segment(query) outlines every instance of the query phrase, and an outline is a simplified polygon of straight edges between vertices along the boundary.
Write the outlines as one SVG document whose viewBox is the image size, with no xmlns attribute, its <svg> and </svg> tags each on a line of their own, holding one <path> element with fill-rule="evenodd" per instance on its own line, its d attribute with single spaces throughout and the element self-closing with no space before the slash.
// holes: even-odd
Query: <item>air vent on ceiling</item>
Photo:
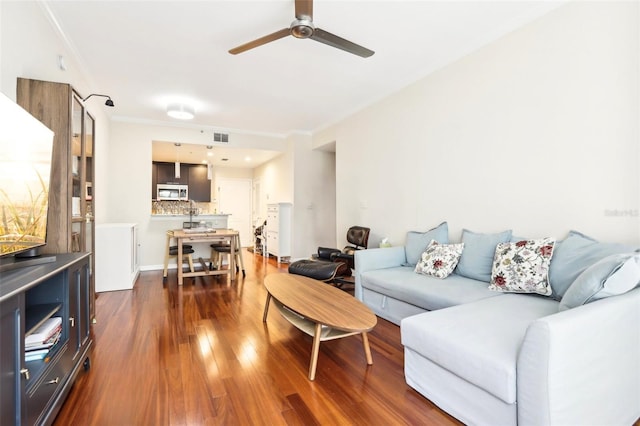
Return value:
<svg viewBox="0 0 640 426">
<path fill-rule="evenodd" d="M 219 142 L 228 143 L 229 141 L 229 136 L 228 134 L 220 133 L 215 133 L 214 131 L 214 142 Z"/>
</svg>

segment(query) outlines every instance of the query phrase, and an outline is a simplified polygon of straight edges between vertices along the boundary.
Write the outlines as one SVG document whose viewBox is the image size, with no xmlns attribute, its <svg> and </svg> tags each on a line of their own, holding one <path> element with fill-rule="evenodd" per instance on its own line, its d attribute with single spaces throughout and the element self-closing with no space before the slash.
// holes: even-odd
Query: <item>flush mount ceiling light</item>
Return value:
<svg viewBox="0 0 640 426">
<path fill-rule="evenodd" d="M 195 112 L 193 107 L 189 105 L 177 103 L 168 105 L 167 109 L 167 113 L 170 117 L 183 120 L 189 120 L 194 118 L 194 114 Z"/>
</svg>

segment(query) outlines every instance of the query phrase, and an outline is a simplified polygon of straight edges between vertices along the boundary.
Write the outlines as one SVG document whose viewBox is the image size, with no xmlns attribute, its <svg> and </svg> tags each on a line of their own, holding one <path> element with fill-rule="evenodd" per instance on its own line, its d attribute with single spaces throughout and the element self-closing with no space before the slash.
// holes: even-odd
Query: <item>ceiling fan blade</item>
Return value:
<svg viewBox="0 0 640 426">
<path fill-rule="evenodd" d="M 295 0 L 295 15 L 296 19 L 302 19 L 306 18 L 312 21 L 313 19 L 313 0 Z"/>
<path fill-rule="evenodd" d="M 364 58 L 372 56 L 375 52 L 328 32 L 315 27 L 313 34 L 310 38 L 314 40 L 325 44 L 348 52 Z"/>
<path fill-rule="evenodd" d="M 230 53 L 235 55 L 268 43 L 290 35 L 290 28 L 286 28 L 273 33 L 244 44 L 229 50 L 229 54 Z"/>
</svg>

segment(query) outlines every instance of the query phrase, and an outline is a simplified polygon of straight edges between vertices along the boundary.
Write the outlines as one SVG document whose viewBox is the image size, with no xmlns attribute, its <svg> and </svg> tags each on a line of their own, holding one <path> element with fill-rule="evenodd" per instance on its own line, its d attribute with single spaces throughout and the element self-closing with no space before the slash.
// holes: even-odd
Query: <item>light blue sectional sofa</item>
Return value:
<svg viewBox="0 0 640 426">
<path fill-rule="evenodd" d="M 414 267 L 431 239 L 448 244 L 448 231 L 446 222 L 425 233 L 408 233 L 406 246 L 356 251 L 355 295 L 381 317 L 401 326 L 401 341 L 405 348 L 405 377 L 408 384 L 434 403 L 466 424 L 503 425 L 630 425 L 640 417 L 640 256 L 633 247 L 617 244 L 600 243 L 573 230 L 564 240 L 555 242 L 548 272 L 548 282 L 552 290 L 551 295 L 527 294 L 489 290 L 497 244 L 516 240 L 509 231 L 497 234 L 478 234 L 465 230 L 461 240 L 465 245 L 456 268 L 452 274 L 443 279 L 416 273 Z"/>
</svg>

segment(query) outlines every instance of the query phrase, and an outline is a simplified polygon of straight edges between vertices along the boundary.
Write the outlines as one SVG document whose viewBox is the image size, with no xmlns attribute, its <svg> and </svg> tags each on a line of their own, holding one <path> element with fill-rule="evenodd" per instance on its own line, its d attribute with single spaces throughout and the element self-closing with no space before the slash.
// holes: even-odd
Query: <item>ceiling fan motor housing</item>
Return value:
<svg viewBox="0 0 640 426">
<path fill-rule="evenodd" d="M 314 32 L 315 28 L 311 20 L 307 19 L 296 19 L 291 23 L 290 27 L 290 31 L 291 35 L 297 38 L 302 39 L 308 38 L 312 36 Z"/>
</svg>

